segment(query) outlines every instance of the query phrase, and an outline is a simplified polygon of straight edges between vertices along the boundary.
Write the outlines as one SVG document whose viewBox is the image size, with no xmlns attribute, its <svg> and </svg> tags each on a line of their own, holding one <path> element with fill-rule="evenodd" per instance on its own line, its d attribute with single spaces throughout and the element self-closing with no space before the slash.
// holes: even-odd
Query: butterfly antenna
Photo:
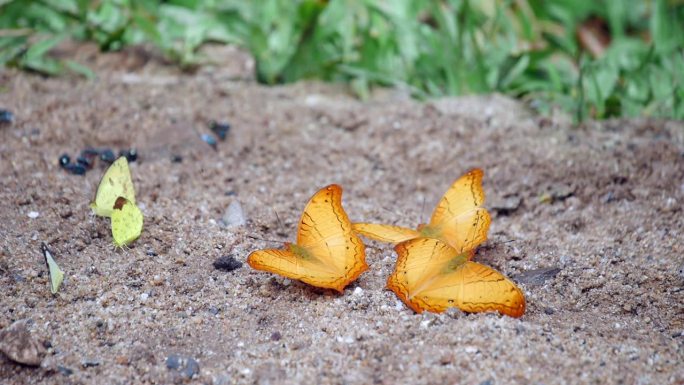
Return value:
<svg viewBox="0 0 684 385">
<path fill-rule="evenodd" d="M 425 195 L 422 196 L 422 200 L 421 209 L 419 215 L 420 218 L 424 217 L 426 201 L 426 199 Z M 419 221 L 419 223 L 428 223 L 428 221 Z"/>
<path fill-rule="evenodd" d="M 274 209 L 276 208 L 272 208 L 273 212 L 274 211 L 278 225 L 281 231 L 285 231 L 285 228 L 280 218 L 279 217 L 277 210 Z"/>
<path fill-rule="evenodd" d="M 280 240 L 276 240 L 266 239 L 249 235 L 247 235 L 247 237 L 252 239 L 266 242 L 270 242 L 284 244 L 288 242 Z"/>
</svg>

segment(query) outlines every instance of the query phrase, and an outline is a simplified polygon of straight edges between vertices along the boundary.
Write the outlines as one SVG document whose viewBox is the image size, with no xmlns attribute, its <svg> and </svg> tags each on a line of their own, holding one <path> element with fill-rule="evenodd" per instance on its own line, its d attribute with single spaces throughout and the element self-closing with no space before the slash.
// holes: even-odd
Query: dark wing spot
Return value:
<svg viewBox="0 0 684 385">
<path fill-rule="evenodd" d="M 116 209 L 121 210 L 123 206 L 126 202 L 126 199 L 122 197 L 118 197 L 116 201 L 115 202 L 113 209 Z"/>
</svg>

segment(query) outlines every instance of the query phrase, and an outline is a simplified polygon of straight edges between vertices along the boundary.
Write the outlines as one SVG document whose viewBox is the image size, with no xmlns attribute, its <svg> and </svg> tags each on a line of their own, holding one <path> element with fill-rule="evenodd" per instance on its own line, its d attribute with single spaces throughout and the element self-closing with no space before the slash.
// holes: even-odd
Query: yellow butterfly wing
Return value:
<svg viewBox="0 0 684 385">
<path fill-rule="evenodd" d="M 122 156 L 115 161 L 106 171 L 99 184 L 94 201 L 90 206 L 97 216 L 111 217 L 114 205 L 118 197 L 123 197 L 135 206 L 135 192 L 127 159 L 126 157 Z"/>
<path fill-rule="evenodd" d="M 48 270 L 50 279 L 51 289 L 51 294 L 56 294 L 63 281 L 64 274 L 54 259 L 50 251 L 44 242 L 41 247 Z"/>
<path fill-rule="evenodd" d="M 305 282 L 314 286 L 333 289 L 342 292 L 345 286 L 356 279 L 368 267 L 365 261 L 365 249 L 363 244 L 353 231 L 351 223 L 341 204 L 342 188 L 337 185 L 330 185 L 315 193 L 306 206 L 300 221 L 296 244 L 287 245 L 285 250 L 262 250 L 251 253 L 247 260 L 248 264 L 255 269 L 267 271 Z"/>
<path fill-rule="evenodd" d="M 456 180 L 442 198 L 434 211 L 429 224 L 421 229 L 421 235 L 425 237 L 437 238 L 446 242 L 460 253 L 472 250 L 487 239 L 487 234 L 491 221 L 489 213 L 480 206 L 484 203 L 485 195 L 482 186 L 483 171 L 479 169 L 473 169 Z"/>
<path fill-rule="evenodd" d="M 430 238 L 417 238 L 400 244 L 395 247 L 398 257 L 395 271 L 388 279 L 387 286 L 393 291 L 410 307 L 418 313 L 424 311 L 441 312 L 450 307 L 456 307 L 467 312 L 478 312 L 495 311 L 513 317 L 521 317 L 525 310 L 525 301 L 523 293 L 514 283 L 498 272 L 486 266 L 468 260 L 467 256 L 458 252 L 442 241 Z"/>
<path fill-rule="evenodd" d="M 415 230 L 398 226 L 378 224 L 368 223 L 354 223 L 352 226 L 354 232 L 365 237 L 379 241 L 396 244 L 414 238 L 421 236 L 419 232 Z"/>
<path fill-rule="evenodd" d="M 143 225 L 143 214 L 137 206 L 123 197 L 118 197 L 113 207 L 111 218 L 111 224 L 114 243 L 117 247 L 122 247 L 129 244 L 137 239 L 141 233 Z"/>
</svg>

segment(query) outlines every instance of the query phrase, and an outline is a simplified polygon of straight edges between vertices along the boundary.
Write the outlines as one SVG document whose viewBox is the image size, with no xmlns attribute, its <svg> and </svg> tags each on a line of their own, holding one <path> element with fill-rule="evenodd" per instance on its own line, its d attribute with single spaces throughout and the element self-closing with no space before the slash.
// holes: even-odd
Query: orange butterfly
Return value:
<svg viewBox="0 0 684 385">
<path fill-rule="evenodd" d="M 474 254 L 475 248 L 487 239 L 487 234 L 491 219 L 486 209 L 480 206 L 484 203 L 485 195 L 482 186 L 483 171 L 479 169 L 473 169 L 456 180 L 442 198 L 433 213 L 429 224 L 420 224 L 417 230 L 390 225 L 363 223 L 353 223 L 353 228 L 356 233 L 377 240 L 396 244 L 411 239 L 420 237 L 435 238 L 442 240 L 452 246 L 460 254 L 468 251 L 469 260 Z"/>
<path fill-rule="evenodd" d="M 345 286 L 356 279 L 361 273 L 368 269 L 365 259 L 365 247 L 359 238 L 353 233 L 351 223 L 341 204 L 342 188 L 334 184 L 321 189 L 312 196 L 304 210 L 299 226 L 296 244 L 286 243 L 283 249 L 258 250 L 250 254 L 247 261 L 252 268 L 278 274 L 289 278 L 296 279 L 317 287 L 333 289 L 342 292 Z"/>
<path fill-rule="evenodd" d="M 433 312 L 441 312 L 450 307 L 457 307 L 466 312 L 496 311 L 512 317 L 521 317 L 525 310 L 525 301 L 523 293 L 514 283 L 498 272 L 484 265 L 470 261 L 468 255 L 459 252 L 440 240 L 431 238 L 415 238 L 399 244 L 395 247 L 398 257 L 395 270 L 387 282 L 387 287 L 396 293 L 410 308 L 419 313 L 425 310 Z"/>
</svg>

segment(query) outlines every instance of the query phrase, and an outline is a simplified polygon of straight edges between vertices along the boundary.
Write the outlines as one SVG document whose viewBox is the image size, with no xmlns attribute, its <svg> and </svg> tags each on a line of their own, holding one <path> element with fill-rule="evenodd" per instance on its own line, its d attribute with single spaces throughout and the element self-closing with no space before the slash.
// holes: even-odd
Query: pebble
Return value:
<svg viewBox="0 0 684 385">
<path fill-rule="evenodd" d="M 14 115 L 11 111 L 4 109 L 0 109 L 0 124 L 10 124 L 14 122 Z"/>
<path fill-rule="evenodd" d="M 67 367 L 59 365 L 57 365 L 57 369 L 61 374 L 65 376 L 70 376 L 72 373 L 73 375 L 73 370 Z"/>
<path fill-rule="evenodd" d="M 242 226 L 246 224 L 246 219 L 245 214 L 240 203 L 235 199 L 228 207 L 223 215 L 222 220 L 224 226 L 229 228 L 234 227 Z"/>
<path fill-rule="evenodd" d="M 143 293 L 140 295 L 140 299 L 143 303 L 144 302 L 149 298 L 149 294 L 147 293 Z"/>
<path fill-rule="evenodd" d="M 201 138 L 204 142 L 208 144 L 215 150 L 216 150 L 217 146 L 217 142 L 215 137 L 213 135 L 207 134 L 203 134 L 202 133 Z"/>
<path fill-rule="evenodd" d="M 100 365 L 101 363 L 101 361 L 97 359 L 85 359 L 83 360 L 82 360 L 81 364 L 83 368 L 95 367 Z"/>
<path fill-rule="evenodd" d="M 532 270 L 525 271 L 512 277 L 514 281 L 521 284 L 525 284 L 531 286 L 539 286 L 543 285 L 546 281 L 555 277 L 561 270 L 560 268 L 556 267 L 551 267 L 547 268 L 543 268 Z"/>
<path fill-rule="evenodd" d="M 221 270 L 230 272 L 239 268 L 242 267 L 243 263 L 239 261 L 232 255 L 222 256 L 215 260 L 213 263 L 214 268 Z"/>
<path fill-rule="evenodd" d="M 356 296 L 361 296 L 363 293 L 363 289 L 360 287 L 356 287 L 353 292 L 353 295 Z"/>
<path fill-rule="evenodd" d="M 281 340 L 282 336 L 280 332 L 278 331 L 276 331 L 271 334 L 270 339 L 272 341 L 277 341 Z"/>
<path fill-rule="evenodd" d="M 9 359 L 18 363 L 30 366 L 40 366 L 46 352 L 45 347 L 30 335 L 31 334 L 27 327 L 28 319 L 23 319 L 14 322 L 9 326 L 0 331 L 0 351 L 6 355 Z"/>
<path fill-rule="evenodd" d="M 34 219 L 38 218 L 40 215 L 40 213 L 35 211 L 31 211 L 27 214 L 29 218 Z"/>
<path fill-rule="evenodd" d="M 171 370 L 176 370 L 183 376 L 190 379 L 194 376 L 198 374 L 200 370 L 198 362 L 192 357 L 175 354 L 170 354 L 166 359 L 166 367 Z"/>
<path fill-rule="evenodd" d="M 497 214 L 504 216 L 505 215 L 509 215 L 515 211 L 520 207 L 522 200 L 519 196 L 515 195 L 512 195 L 493 201 L 491 205 L 492 209 L 497 212 Z"/>
</svg>

